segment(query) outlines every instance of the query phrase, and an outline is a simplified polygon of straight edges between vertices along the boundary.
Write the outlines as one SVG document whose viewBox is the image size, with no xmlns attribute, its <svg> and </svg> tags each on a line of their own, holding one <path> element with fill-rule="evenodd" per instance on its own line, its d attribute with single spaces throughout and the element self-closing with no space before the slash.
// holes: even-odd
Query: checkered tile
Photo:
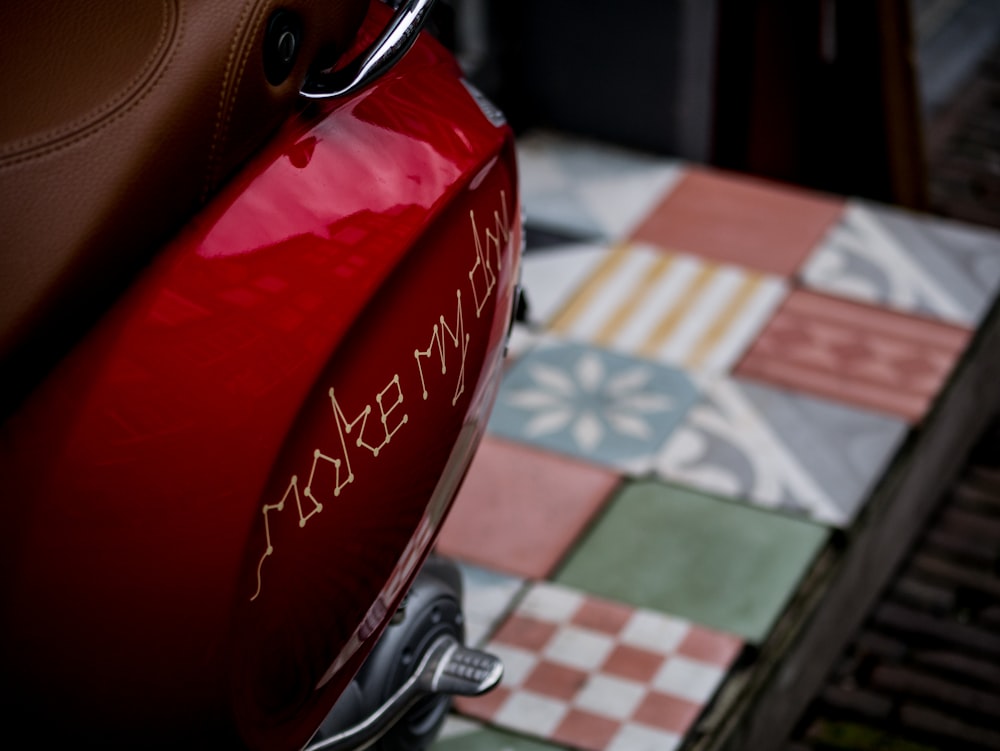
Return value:
<svg viewBox="0 0 1000 751">
<path fill-rule="evenodd" d="M 458 709 L 464 714 L 516 732 L 590 751 L 645 748 L 675 749 L 714 694 L 743 645 L 737 637 L 699 627 L 668 615 L 595 598 L 576 590 L 549 583 L 536 583 L 486 647 L 505 661 L 504 683 L 492 693 L 479 699 L 458 701 Z"/>
</svg>

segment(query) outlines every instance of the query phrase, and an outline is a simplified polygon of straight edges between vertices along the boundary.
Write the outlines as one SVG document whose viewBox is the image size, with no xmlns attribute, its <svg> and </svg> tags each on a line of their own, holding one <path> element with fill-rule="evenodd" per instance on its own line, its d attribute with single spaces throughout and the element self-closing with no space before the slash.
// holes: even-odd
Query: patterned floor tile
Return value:
<svg viewBox="0 0 1000 751">
<path fill-rule="evenodd" d="M 463 581 L 463 610 L 465 617 L 465 638 L 466 644 L 477 647 L 482 645 L 492 634 L 496 627 L 509 611 L 524 585 L 524 580 L 458 561 Z"/>
<path fill-rule="evenodd" d="M 559 583 L 636 606 L 674 614 L 693 622 L 738 635 L 754 643 L 762 642 L 830 533 L 822 526 L 651 481 L 634 483 L 626 486 L 587 536 L 580 542 L 555 579 Z"/>
<path fill-rule="evenodd" d="M 560 336 L 591 341 L 602 346 L 702 372 L 720 373 L 729 371 L 763 327 L 787 292 L 784 279 L 727 265 L 710 264 L 694 256 L 669 253 L 647 245 L 621 246 L 609 253 L 581 284 L 577 293 L 554 318 L 549 327 Z"/>
<path fill-rule="evenodd" d="M 491 433 L 516 441 L 530 444 L 630 473 L 643 473 L 651 468 L 654 456 L 697 398 L 697 392 L 689 377 L 680 370 L 581 344 L 549 341 L 527 354 L 512 367 L 505 377 L 489 425 Z"/>
<path fill-rule="evenodd" d="M 438 546 L 443 554 L 517 576 L 540 579 L 548 576 L 595 514 L 600 510 L 619 482 L 618 474 L 607 470 L 521 444 L 512 443 L 487 436 L 481 444 L 440 536 Z"/>
<path fill-rule="evenodd" d="M 535 584 L 486 648 L 504 659 L 508 669 L 500 687 L 482 699 L 458 701 L 458 711 L 507 729 L 582 749 L 675 749 L 718 688 L 742 647 L 741 639 L 650 610 L 637 609 L 550 583 Z"/>
<path fill-rule="evenodd" d="M 810 287 L 830 294 L 889 307 L 973 328 L 980 323 L 1000 287 L 1000 233 L 861 202 L 852 202 L 842 218 L 832 229 L 802 271 L 803 281 Z"/>
<path fill-rule="evenodd" d="M 687 415 L 681 427 L 671 437 L 657 461 L 657 472 L 667 480 L 770 508 L 778 508 L 838 526 L 849 525 L 892 459 L 908 428 L 903 421 L 821 399 L 731 379 L 718 379 L 702 386 L 702 399 Z"/>
<path fill-rule="evenodd" d="M 785 277 L 793 275 L 843 211 L 843 201 L 746 177 L 705 171 L 690 171 L 676 186 L 632 236 L 635 240 L 647 242 L 668 250 L 691 253 L 722 262 L 736 264 Z"/>
<path fill-rule="evenodd" d="M 609 254 L 610 250 L 604 245 L 570 245 L 525 254 L 522 260 L 522 284 L 528 304 L 528 316 L 531 323 L 541 324 L 549 321 L 574 293 L 580 285 Z"/>
<path fill-rule="evenodd" d="M 969 341 L 970 332 L 960 328 L 796 289 L 789 296 L 736 370 L 736 374 L 901 417 L 912 423 L 920 421 L 938 394 Z"/>
<path fill-rule="evenodd" d="M 567 233 L 583 238 L 616 241 L 624 238 L 671 188 L 681 175 L 681 169 L 674 162 L 608 145 L 546 132 L 537 132 L 521 138 L 518 143 L 519 169 L 526 223 Z"/>
<path fill-rule="evenodd" d="M 431 751 L 560 751 L 563 747 L 553 745 L 486 727 L 479 723 L 452 714 L 447 720 L 438 739 L 431 747 Z"/>
</svg>

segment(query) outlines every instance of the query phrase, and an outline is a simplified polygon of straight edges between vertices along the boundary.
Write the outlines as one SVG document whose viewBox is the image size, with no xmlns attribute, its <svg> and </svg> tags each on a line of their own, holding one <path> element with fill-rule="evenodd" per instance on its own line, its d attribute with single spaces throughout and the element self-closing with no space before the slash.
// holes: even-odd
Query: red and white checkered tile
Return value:
<svg viewBox="0 0 1000 751">
<path fill-rule="evenodd" d="M 486 697 L 458 702 L 459 711 L 498 726 L 565 745 L 590 751 L 665 750 L 676 748 L 715 693 L 743 645 L 737 637 L 700 627 L 671 616 L 592 597 L 576 590 L 549 583 L 536 583 L 486 647 L 504 660 L 506 672 L 502 685 Z"/>
</svg>

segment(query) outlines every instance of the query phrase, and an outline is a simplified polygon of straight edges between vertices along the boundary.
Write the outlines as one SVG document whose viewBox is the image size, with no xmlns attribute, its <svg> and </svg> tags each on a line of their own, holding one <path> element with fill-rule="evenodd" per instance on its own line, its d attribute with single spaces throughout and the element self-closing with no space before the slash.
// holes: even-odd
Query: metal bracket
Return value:
<svg viewBox="0 0 1000 751">
<path fill-rule="evenodd" d="M 395 12 L 386 28 L 371 46 L 343 68 L 329 72 L 320 72 L 307 78 L 300 92 L 303 97 L 314 99 L 323 99 L 346 96 L 362 90 L 387 72 L 409 51 L 427 20 L 435 0 L 406 0 Z"/>
<path fill-rule="evenodd" d="M 499 683 L 503 673 L 503 666 L 499 659 L 489 654 L 462 646 L 453 636 L 442 636 L 434 642 L 424 655 L 411 677 L 380 707 L 364 721 L 333 736 L 306 747 L 305 751 L 359 751 L 368 748 L 390 730 L 417 701 L 428 695 L 442 693 L 457 695 L 475 696 L 487 692 Z"/>
</svg>

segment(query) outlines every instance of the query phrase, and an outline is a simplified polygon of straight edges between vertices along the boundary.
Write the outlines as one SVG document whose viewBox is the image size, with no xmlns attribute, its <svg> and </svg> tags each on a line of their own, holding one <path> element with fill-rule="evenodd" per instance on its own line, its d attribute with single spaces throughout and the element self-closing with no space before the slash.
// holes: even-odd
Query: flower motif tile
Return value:
<svg viewBox="0 0 1000 751">
<path fill-rule="evenodd" d="M 826 526 L 655 481 L 638 481 L 627 484 L 565 561 L 554 579 L 561 584 L 635 607 L 670 613 L 686 620 L 740 636 L 754 644 L 765 640 L 795 589 L 829 536 Z"/>
<path fill-rule="evenodd" d="M 465 617 L 465 640 L 468 645 L 479 646 L 485 642 L 510 609 L 524 586 L 524 580 L 466 563 L 458 562 L 463 582 L 463 610 Z"/>
<path fill-rule="evenodd" d="M 487 436 L 480 445 L 439 539 L 439 550 L 445 555 L 518 576 L 539 579 L 547 577 L 558 564 L 585 527 L 599 511 L 619 483 L 619 476 L 613 471 L 532 447 Z"/>
<path fill-rule="evenodd" d="M 837 526 L 848 526 L 882 475 L 906 434 L 907 425 L 901 420 L 817 398 L 732 379 L 718 379 L 704 386 L 701 402 L 689 411 L 682 426 L 673 434 L 657 461 L 656 471 L 665 479 L 731 498 L 745 500 L 762 507 L 780 509 Z"/>
<path fill-rule="evenodd" d="M 680 371 L 655 363 L 580 344 L 550 341 L 528 353 L 512 367 L 505 377 L 489 425 L 493 434 L 632 473 L 648 472 L 656 453 L 697 398 L 697 391 L 689 377 Z"/>
<path fill-rule="evenodd" d="M 828 293 L 970 327 L 980 323 L 1000 287 L 1000 233 L 856 201 L 850 203 L 842 219 L 834 226 L 802 270 L 802 280 L 811 288 Z"/>
<path fill-rule="evenodd" d="M 911 423 L 919 423 L 938 395 L 967 344 L 972 333 L 965 329 L 796 289 L 789 296 L 736 369 L 737 375 L 835 400 L 902 418 Z"/>
<path fill-rule="evenodd" d="M 679 166 L 674 162 L 604 144 L 547 132 L 537 132 L 521 138 L 518 143 L 519 169 L 526 224 L 563 232 L 581 238 L 614 241 L 624 238 L 669 191 L 681 174 Z"/>
<path fill-rule="evenodd" d="M 503 659 L 508 669 L 500 687 L 482 699 L 460 700 L 456 705 L 461 713 L 533 737 L 589 751 L 677 748 L 715 693 L 742 648 L 741 639 L 654 611 L 634 608 L 551 583 L 534 584 L 516 610 L 486 647 Z"/>
<path fill-rule="evenodd" d="M 785 277 L 793 275 L 843 211 L 843 201 L 793 188 L 780 186 L 757 179 L 718 172 L 690 170 L 631 236 L 633 240 L 645 242 L 670 250 L 696 254 L 719 262 L 730 263 Z"/>
<path fill-rule="evenodd" d="M 549 328 L 557 334 L 700 372 L 727 373 L 758 334 L 786 294 L 787 283 L 781 278 L 732 266 L 707 262 L 695 256 L 669 253 L 649 245 L 620 245 L 601 260 L 581 284 L 577 292 L 551 321 Z"/>
</svg>

